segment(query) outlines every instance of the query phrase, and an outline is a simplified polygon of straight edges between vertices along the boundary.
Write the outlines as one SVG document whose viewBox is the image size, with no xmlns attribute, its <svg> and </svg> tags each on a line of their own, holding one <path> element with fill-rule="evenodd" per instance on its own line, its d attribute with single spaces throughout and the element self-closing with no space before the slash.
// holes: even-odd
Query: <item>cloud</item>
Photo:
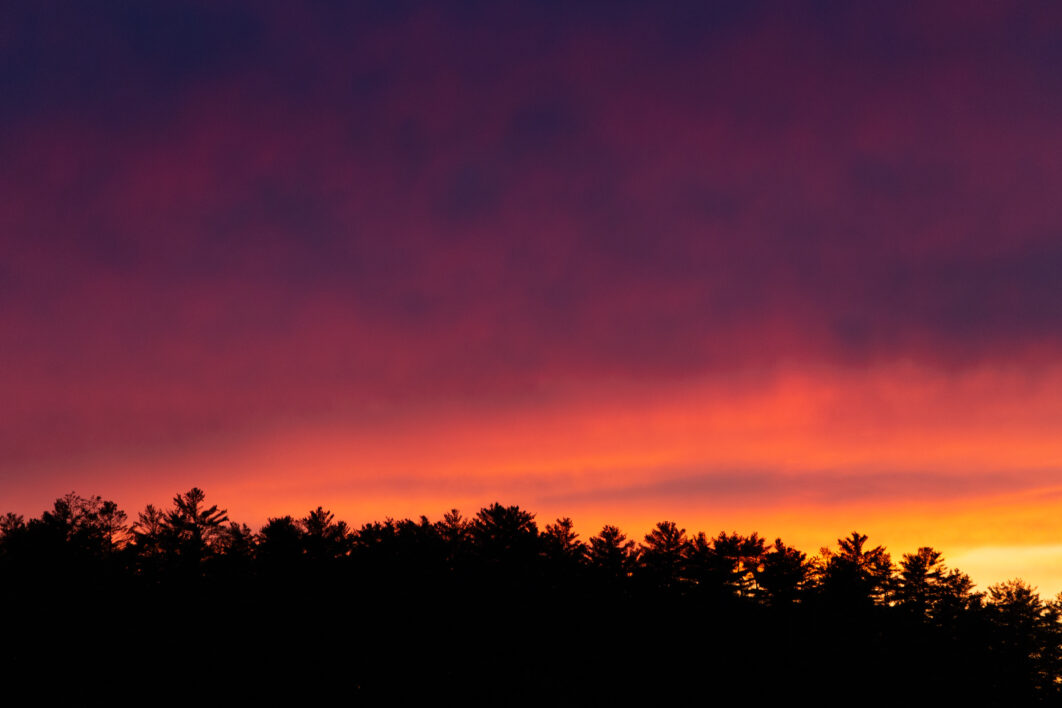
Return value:
<svg viewBox="0 0 1062 708">
<path fill-rule="evenodd" d="M 708 507 L 736 505 L 764 508 L 791 507 L 841 507 L 863 504 L 879 506 L 931 503 L 946 504 L 950 502 L 1036 491 L 1047 487 L 1056 488 L 1062 480 L 1062 470 L 1056 469 L 1033 472 L 1025 471 L 1020 475 L 1008 472 L 962 474 L 919 471 L 880 472 L 859 470 L 820 472 L 803 470 L 798 473 L 751 470 L 694 473 L 663 469 L 645 471 L 644 476 L 648 481 L 575 493 L 562 493 L 545 497 L 544 501 L 552 505 L 578 506 L 636 502 L 655 503 L 695 498 Z"/>
<path fill-rule="evenodd" d="M 1040 369 L 1059 355 L 1059 187 L 1059 13 L 1053 8 L 958 10 L 948 3 L 874 8 L 820 6 L 806 13 L 775 3 L 750 3 L 733 10 L 701 5 L 571 7 L 367 4 L 349 10 L 330 5 L 161 3 L 145 8 L 9 8 L 0 83 L 11 98 L 0 113 L 0 338 L 5 363 L 0 382 L 18 401 L 1 421 L 0 452 L 21 463 L 57 450 L 188 442 L 333 416 L 361 421 L 407 409 L 519 406 L 569 397 L 579 384 L 649 385 L 763 375 L 788 367 L 846 372 L 913 360 L 949 376 L 983 367 Z M 888 496 L 893 485 L 867 487 Z"/>
</svg>

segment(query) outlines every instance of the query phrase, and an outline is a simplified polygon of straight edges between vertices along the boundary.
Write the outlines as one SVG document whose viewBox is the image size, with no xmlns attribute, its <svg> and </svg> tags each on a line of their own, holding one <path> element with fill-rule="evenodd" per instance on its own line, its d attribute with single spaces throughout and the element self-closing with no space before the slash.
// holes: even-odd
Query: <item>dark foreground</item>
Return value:
<svg viewBox="0 0 1062 708">
<path fill-rule="evenodd" d="M 1059 703 L 1062 651 L 1059 608 L 1016 580 L 976 594 L 967 576 L 945 567 L 939 553 L 926 547 L 894 564 L 886 551 L 854 533 L 813 558 L 780 542 L 740 535 L 692 536 L 664 521 L 638 545 L 610 526 L 583 543 L 565 519 L 539 529 L 532 515 L 516 507 L 490 506 L 468 520 L 452 512 L 439 521 L 388 521 L 351 529 L 320 508 L 302 518 L 274 518 L 258 533 L 232 522 L 196 489 L 175 498 L 172 510 L 147 509 L 133 525 L 109 502 L 68 495 L 38 519 L 5 518 L 0 539 L 0 593 L 4 608 L 3 677 L 9 687 L 25 683 L 41 699 L 71 698 L 74 704 L 145 702 L 213 704 L 292 700 L 300 704 L 433 702 L 510 705 L 598 705 L 632 703 L 880 705 L 1011 706 Z"/>
</svg>

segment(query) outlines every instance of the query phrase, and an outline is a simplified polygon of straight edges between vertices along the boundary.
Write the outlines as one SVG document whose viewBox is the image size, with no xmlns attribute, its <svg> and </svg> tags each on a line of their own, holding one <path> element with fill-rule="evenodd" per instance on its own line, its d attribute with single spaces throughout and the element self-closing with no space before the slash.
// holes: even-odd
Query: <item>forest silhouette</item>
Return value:
<svg viewBox="0 0 1062 708">
<path fill-rule="evenodd" d="M 334 688 L 349 697 L 404 702 L 457 697 L 463 703 L 578 705 L 668 701 L 841 704 L 1050 705 L 1062 702 L 1062 597 L 1045 601 L 1022 580 L 1010 580 L 976 593 L 969 577 L 927 546 L 894 561 L 887 550 L 856 531 L 814 555 L 756 535 L 690 533 L 663 520 L 639 541 L 610 524 L 584 541 L 565 517 L 539 527 L 535 515 L 517 506 L 493 504 L 468 517 L 453 509 L 438 519 L 389 519 L 352 528 L 321 506 L 303 515 L 272 518 L 257 532 L 233 520 L 197 487 L 174 497 L 168 509 L 149 505 L 132 520 L 112 501 L 70 493 L 56 500 L 51 509 L 28 521 L 10 512 L 0 519 L 0 587 L 8 620 L 7 667 L 46 668 L 78 687 L 104 676 L 157 686 L 183 681 L 244 698 Z"/>
</svg>

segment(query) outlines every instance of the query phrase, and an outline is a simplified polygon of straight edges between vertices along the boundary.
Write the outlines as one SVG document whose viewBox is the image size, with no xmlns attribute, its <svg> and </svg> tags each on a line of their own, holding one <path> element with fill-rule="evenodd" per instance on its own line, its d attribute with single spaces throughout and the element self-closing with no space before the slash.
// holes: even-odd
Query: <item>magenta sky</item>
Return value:
<svg viewBox="0 0 1062 708">
<path fill-rule="evenodd" d="M 635 526 L 669 515 L 712 532 L 724 524 L 820 546 L 860 525 L 894 543 L 926 542 L 972 560 L 1021 546 L 1043 566 L 1062 537 L 1056 499 L 1062 484 L 1062 198 L 1062 7 L 1055 3 L 638 3 L 382 3 L 166 2 L 32 4 L 0 10 L 0 507 L 33 515 L 70 488 L 119 499 L 130 511 L 196 484 L 251 522 L 323 502 L 358 520 L 502 500 L 575 517 L 585 535 L 603 518 Z"/>
</svg>

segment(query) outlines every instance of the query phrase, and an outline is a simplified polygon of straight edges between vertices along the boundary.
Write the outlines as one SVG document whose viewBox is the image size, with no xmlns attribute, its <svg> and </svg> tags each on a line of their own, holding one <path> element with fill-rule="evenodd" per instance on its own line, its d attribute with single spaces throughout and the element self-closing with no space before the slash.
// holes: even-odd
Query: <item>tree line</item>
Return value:
<svg viewBox="0 0 1062 708">
<path fill-rule="evenodd" d="M 825 681 L 814 690 L 820 702 L 857 699 L 867 706 L 912 695 L 990 705 L 1062 703 L 1062 595 L 1047 601 L 1017 578 L 978 592 L 967 575 L 946 565 L 942 553 L 926 546 L 895 561 L 887 550 L 856 531 L 811 556 L 779 540 L 734 533 L 690 533 L 667 520 L 638 540 L 609 524 L 584 541 L 568 517 L 539 526 L 533 512 L 495 503 L 468 517 L 453 509 L 438 519 L 387 519 L 353 528 L 320 506 L 301 516 L 272 517 L 257 531 L 233 520 L 197 487 L 174 497 L 168 509 L 149 505 L 132 521 L 113 501 L 67 493 L 36 519 L 9 513 L 0 519 L 0 597 L 7 608 L 20 608 L 32 627 L 61 631 L 70 613 L 106 622 L 120 634 L 146 637 L 182 612 L 196 625 L 241 646 L 273 646 L 265 657 L 233 656 L 199 634 L 173 635 L 144 656 L 125 656 L 145 675 L 164 676 L 191 661 L 267 678 L 313 675 L 318 682 L 342 679 L 355 695 L 420 697 L 458 690 L 470 701 L 517 689 L 519 698 L 580 704 L 641 694 L 675 698 L 701 689 L 716 697 L 753 694 L 765 700 L 797 699 L 814 676 Z M 105 671 L 90 657 L 70 671 Z M 20 637 L 28 648 L 41 637 L 29 628 Z"/>
</svg>

